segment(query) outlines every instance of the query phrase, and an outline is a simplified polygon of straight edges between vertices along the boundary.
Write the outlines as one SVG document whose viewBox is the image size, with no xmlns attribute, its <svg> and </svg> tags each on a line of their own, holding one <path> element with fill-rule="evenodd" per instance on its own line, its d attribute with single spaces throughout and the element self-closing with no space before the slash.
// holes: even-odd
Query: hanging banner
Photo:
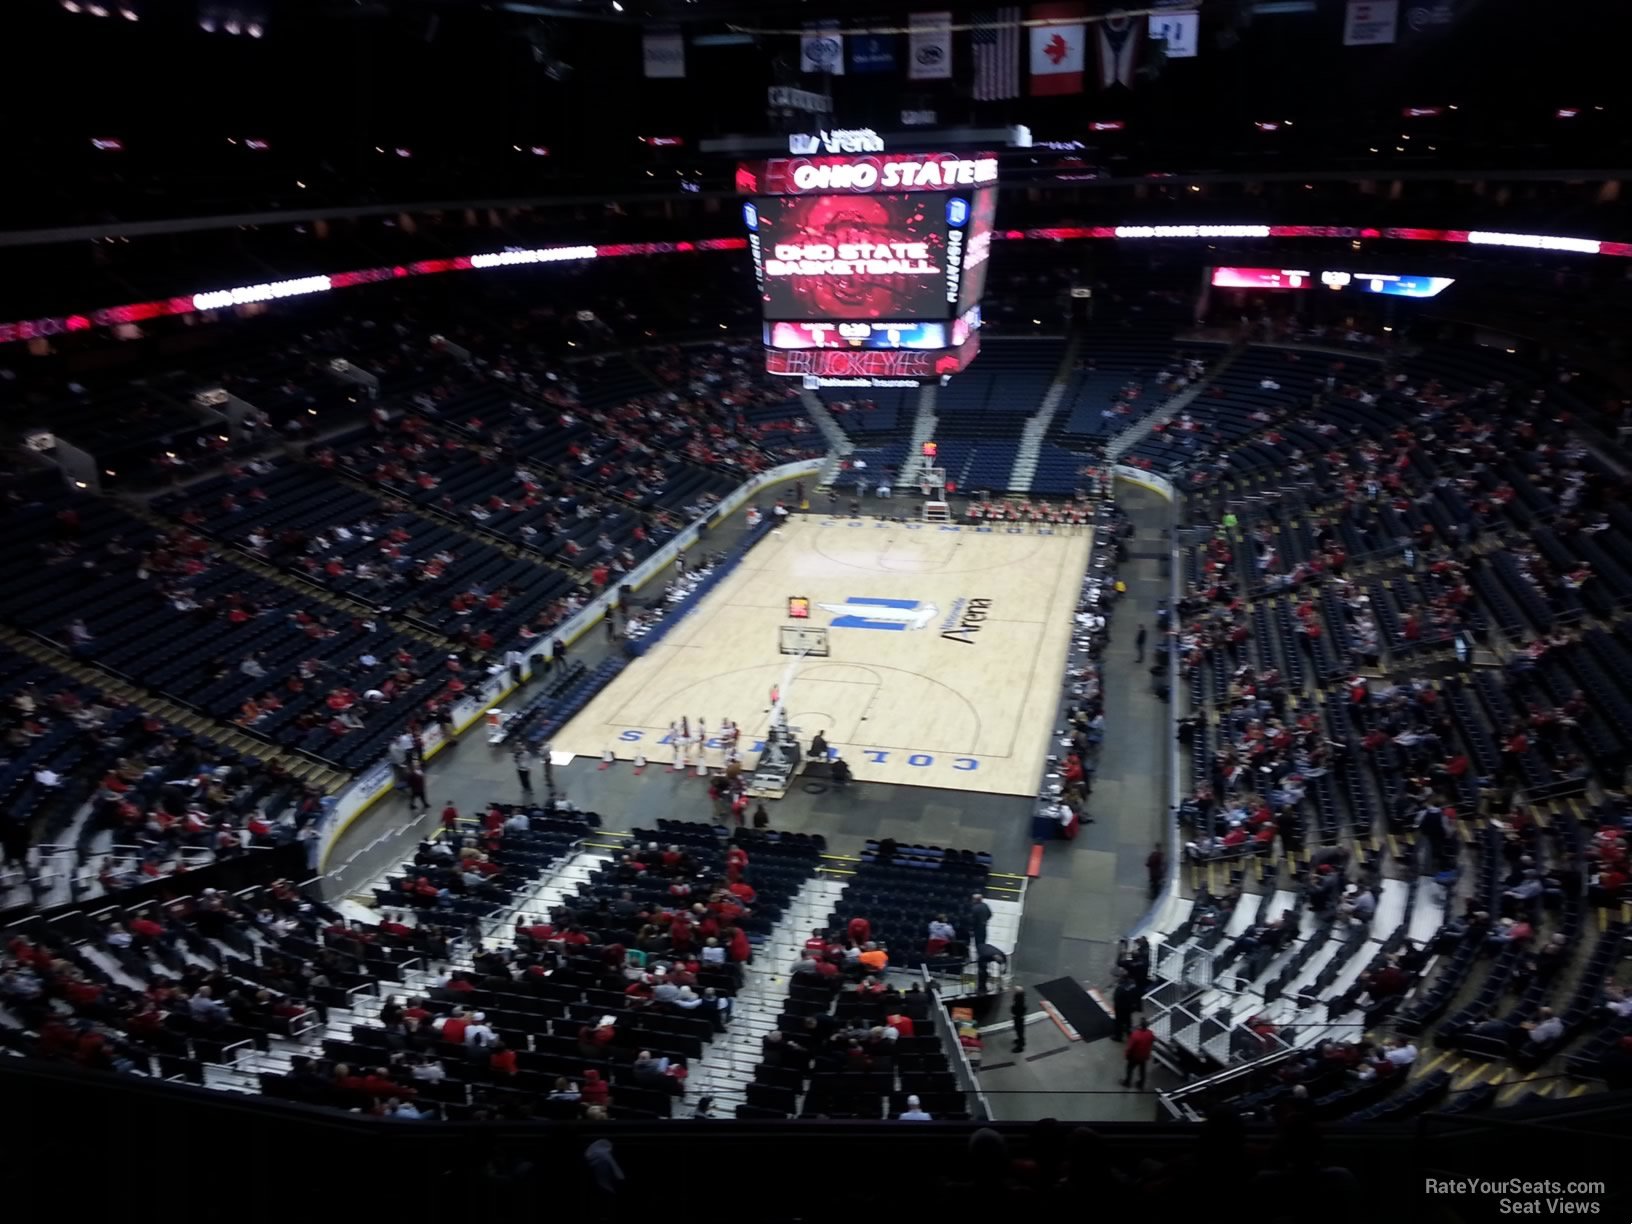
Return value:
<svg viewBox="0 0 1632 1224">
<path fill-rule="evenodd" d="M 895 72 L 896 66 L 894 35 L 852 35 L 849 39 L 850 71 L 857 74 L 871 74 Z"/>
<path fill-rule="evenodd" d="M 1347 46 L 1392 44 L 1396 41 L 1399 11 L 1398 0 L 1348 0 L 1343 43 Z"/>
<path fill-rule="evenodd" d="M 935 12 L 914 15 L 910 21 L 912 32 L 909 36 L 909 78 L 915 80 L 949 79 L 952 75 L 952 37 L 950 12 Z"/>
<path fill-rule="evenodd" d="M 1134 83 L 1142 25 L 1136 23 L 1121 6 L 1111 7 L 1095 28 L 1098 71 L 1101 89 L 1119 85 L 1130 88 Z"/>
<path fill-rule="evenodd" d="M 1199 52 L 1200 14 L 1194 10 L 1154 13 L 1149 16 L 1148 37 L 1152 40 L 1162 40 L 1165 44 L 1165 54 L 1167 59 L 1194 58 Z"/>
<path fill-rule="evenodd" d="M 659 27 L 643 33 L 644 75 L 650 79 L 680 79 L 685 77 L 684 39 L 677 27 Z"/>
<path fill-rule="evenodd" d="M 1434 37 L 1447 33 L 1458 21 L 1462 6 L 1458 0 L 1408 0 L 1403 13 L 1407 36 L 1414 38 Z"/>
<path fill-rule="evenodd" d="M 843 75 L 845 71 L 844 54 L 844 39 L 837 20 L 804 23 L 805 34 L 801 37 L 801 51 L 800 70 L 806 73 L 827 73 L 833 75 Z"/>
<path fill-rule="evenodd" d="M 828 96 L 788 86 L 770 86 L 767 90 L 767 101 L 769 106 L 782 109 L 798 110 L 816 114 L 826 114 L 832 111 L 832 100 Z"/>
</svg>

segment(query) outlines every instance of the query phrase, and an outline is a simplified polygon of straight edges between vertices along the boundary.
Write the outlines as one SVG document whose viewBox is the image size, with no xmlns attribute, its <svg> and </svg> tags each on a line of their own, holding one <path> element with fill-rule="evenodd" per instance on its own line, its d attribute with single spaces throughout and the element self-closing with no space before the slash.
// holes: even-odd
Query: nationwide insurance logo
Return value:
<svg viewBox="0 0 1632 1224">
<path fill-rule="evenodd" d="M 941 614 L 937 605 L 914 600 L 866 597 L 850 597 L 843 603 L 820 602 L 815 606 L 834 615 L 830 628 L 838 628 L 898 632 L 927 629 Z M 994 603 L 991 599 L 958 597 L 942 620 L 940 638 L 961 645 L 974 645 Z"/>
<path fill-rule="evenodd" d="M 850 597 L 843 603 L 818 603 L 818 607 L 835 615 L 831 627 L 887 631 L 921 630 L 934 620 L 940 611 L 936 605 L 913 600 L 861 597 Z"/>
</svg>

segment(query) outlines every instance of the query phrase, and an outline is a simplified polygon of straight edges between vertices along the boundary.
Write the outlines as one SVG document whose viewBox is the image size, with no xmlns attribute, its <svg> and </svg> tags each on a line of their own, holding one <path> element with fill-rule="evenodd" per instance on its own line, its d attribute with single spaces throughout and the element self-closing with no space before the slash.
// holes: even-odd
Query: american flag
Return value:
<svg viewBox="0 0 1632 1224">
<path fill-rule="evenodd" d="M 1021 10 L 1017 5 L 975 13 L 972 35 L 973 62 L 975 66 L 974 95 L 976 100 L 988 101 L 1017 98 L 1020 93 L 1019 66 Z"/>
</svg>

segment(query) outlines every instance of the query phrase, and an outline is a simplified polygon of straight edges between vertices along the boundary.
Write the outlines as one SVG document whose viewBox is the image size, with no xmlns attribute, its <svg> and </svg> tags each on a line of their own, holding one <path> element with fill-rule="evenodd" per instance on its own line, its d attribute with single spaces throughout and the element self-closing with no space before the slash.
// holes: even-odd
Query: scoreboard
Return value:
<svg viewBox="0 0 1632 1224">
<path fill-rule="evenodd" d="M 873 154 L 778 158 L 739 166 L 737 177 L 755 275 L 762 302 L 767 368 L 770 373 L 845 384 L 920 381 L 962 371 L 979 351 L 980 315 L 996 209 L 997 158 L 991 154 Z"/>
<path fill-rule="evenodd" d="M 1348 290 L 1414 298 L 1433 298 L 1455 283 L 1454 278 L 1335 270 L 1288 269 L 1230 266 L 1212 268 L 1209 281 L 1213 287 L 1276 290 L 1306 291 L 1319 287 L 1334 291 Z"/>
</svg>

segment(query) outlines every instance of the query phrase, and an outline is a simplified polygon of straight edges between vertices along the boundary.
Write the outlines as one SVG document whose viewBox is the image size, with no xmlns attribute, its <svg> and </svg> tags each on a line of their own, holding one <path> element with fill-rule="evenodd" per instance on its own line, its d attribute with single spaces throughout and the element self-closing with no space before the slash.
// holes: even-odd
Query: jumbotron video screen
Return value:
<svg viewBox="0 0 1632 1224">
<path fill-rule="evenodd" d="M 995 159 L 947 154 L 901 154 L 888 157 L 793 159 L 743 166 L 738 184 L 745 192 L 743 216 L 762 302 L 768 372 L 809 377 L 928 378 L 961 371 L 978 351 L 979 305 L 984 289 L 996 210 Z"/>
<path fill-rule="evenodd" d="M 811 197 L 758 197 L 752 201 L 763 251 L 763 312 L 767 321 L 844 321 L 946 319 L 953 311 L 947 300 L 947 198 L 934 193 L 897 195 L 822 195 Z"/>
</svg>

